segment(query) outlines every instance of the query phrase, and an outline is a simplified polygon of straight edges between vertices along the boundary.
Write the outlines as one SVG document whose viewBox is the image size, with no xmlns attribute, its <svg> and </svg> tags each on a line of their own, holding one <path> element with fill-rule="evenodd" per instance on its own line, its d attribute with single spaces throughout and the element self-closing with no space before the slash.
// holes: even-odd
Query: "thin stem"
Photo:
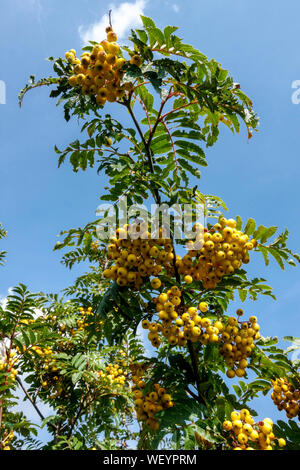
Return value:
<svg viewBox="0 0 300 470">
<path fill-rule="evenodd" d="M 176 152 L 173 140 L 170 132 L 169 129 L 164 121 L 163 120 L 161 121 L 165 129 L 168 134 L 172 147 L 176 169 L 176 173 L 178 176 L 178 164 L 176 154 Z"/>
<path fill-rule="evenodd" d="M 134 161 L 130 156 L 129 153 L 130 152 L 124 153 L 119 153 L 114 149 L 112 147 L 108 148 L 87 148 L 79 147 L 75 149 L 79 151 L 97 152 L 109 152 L 113 153 L 119 157 L 126 156 L 131 158 L 131 159 L 134 164 Z"/>
<path fill-rule="evenodd" d="M 157 47 L 153 48 L 152 46 L 151 50 L 152 52 L 167 53 L 177 56 L 182 57 L 186 59 L 188 59 L 190 58 L 186 56 L 188 55 L 182 54 L 178 51 L 174 50 L 171 50 L 174 48 L 169 49 L 169 50 L 162 47 Z"/>
<path fill-rule="evenodd" d="M 135 125 L 138 132 L 145 147 L 145 148 L 147 152 L 147 144 L 142 131 L 137 120 L 133 111 L 130 104 L 130 100 L 126 101 L 125 105 L 129 112 Z"/>
<path fill-rule="evenodd" d="M 68 437 L 69 439 L 72 435 L 73 430 L 76 424 L 76 423 L 80 416 L 83 411 L 84 407 L 84 400 L 82 395 L 81 402 L 79 408 L 79 409 L 76 416 L 75 416 L 71 425 L 71 427 L 69 431 Z"/>
<path fill-rule="evenodd" d="M 51 77 L 49 80 L 41 83 L 38 83 L 28 86 L 28 89 L 27 87 L 23 90 L 22 91 L 19 96 L 19 106 L 21 109 L 23 101 L 25 95 L 28 91 L 38 87 L 44 86 L 48 86 L 60 83 L 61 79 L 62 78 L 58 78 L 56 79 Z"/>
<path fill-rule="evenodd" d="M 24 386 L 20 378 L 18 377 L 16 377 L 16 381 L 18 382 L 24 393 L 38 414 L 41 420 L 43 421 L 45 418 L 41 412 L 36 404 L 37 403 L 33 400 Z M 48 423 L 52 428 L 55 432 L 56 431 L 56 427 L 54 424 L 50 423 Z"/>
<path fill-rule="evenodd" d="M 166 113 L 160 117 L 160 122 L 166 118 L 169 115 L 175 112 L 180 110 L 181 109 L 191 106 L 192 104 L 196 104 L 198 101 L 199 100 L 194 100 L 189 103 L 185 104 Z"/>
<path fill-rule="evenodd" d="M 132 89 L 133 93 L 138 87 L 149 84 L 151 82 L 147 81 L 143 81 L 145 82 L 140 83 L 133 87 L 135 88 Z"/>
<path fill-rule="evenodd" d="M 201 382 L 199 374 L 198 366 L 197 361 L 197 357 L 194 349 L 193 344 L 189 339 L 187 342 L 192 364 L 194 374 L 197 388 L 198 396 L 198 400 L 203 403 L 205 404 L 205 401 L 202 396 L 200 386 L 201 386 Z"/>
<path fill-rule="evenodd" d="M 136 95 L 136 100 L 140 103 L 143 109 L 144 110 L 147 117 L 149 130 L 149 131 L 151 135 L 152 130 L 151 125 L 149 113 L 146 107 L 142 101 L 143 100 L 139 99 Z"/>
<path fill-rule="evenodd" d="M 130 104 L 130 101 L 127 101 L 125 104 L 134 123 L 139 134 L 144 145 L 148 161 L 150 171 L 153 175 L 155 174 L 153 162 L 150 149 L 150 143 L 145 140 L 143 133 L 141 129 L 133 111 Z M 156 201 L 157 205 L 161 203 L 161 201 L 158 189 L 154 187 L 154 197 Z M 155 124 L 152 130 L 152 135 L 155 131 Z M 150 142 L 151 142 L 150 138 L 151 136 L 149 138 Z"/>
<path fill-rule="evenodd" d="M 154 125 L 151 133 L 150 134 L 147 144 L 150 147 L 151 142 L 153 138 L 157 127 L 161 120 L 161 115 L 164 107 L 166 103 L 169 98 L 169 94 L 166 99 L 161 102 L 161 105 L 158 114 L 157 119 Z"/>
</svg>

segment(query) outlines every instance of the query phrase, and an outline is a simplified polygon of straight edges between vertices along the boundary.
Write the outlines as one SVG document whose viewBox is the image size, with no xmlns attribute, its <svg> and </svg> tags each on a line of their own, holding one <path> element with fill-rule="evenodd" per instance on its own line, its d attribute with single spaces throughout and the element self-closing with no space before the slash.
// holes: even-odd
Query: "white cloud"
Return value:
<svg viewBox="0 0 300 470">
<path fill-rule="evenodd" d="M 177 4 L 173 4 L 172 7 L 175 12 L 178 13 L 180 9 L 178 5 Z"/>
<path fill-rule="evenodd" d="M 123 2 L 117 6 L 112 3 L 106 8 L 112 10 L 112 23 L 114 30 L 117 34 L 119 39 L 125 38 L 130 29 L 141 25 L 140 15 L 143 15 L 148 0 L 136 0 L 133 2 Z M 95 41 L 100 41 L 105 38 L 105 29 L 109 24 L 108 14 L 106 14 L 101 17 L 99 21 L 87 27 L 81 25 L 79 28 L 79 33 L 82 40 L 86 43 L 90 40 Z"/>
</svg>

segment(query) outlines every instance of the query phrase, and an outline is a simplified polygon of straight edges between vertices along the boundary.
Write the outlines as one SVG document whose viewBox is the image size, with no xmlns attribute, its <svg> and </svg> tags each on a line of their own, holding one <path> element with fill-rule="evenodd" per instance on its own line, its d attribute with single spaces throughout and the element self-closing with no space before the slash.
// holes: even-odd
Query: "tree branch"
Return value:
<svg viewBox="0 0 300 470">
<path fill-rule="evenodd" d="M 18 382 L 24 393 L 35 409 L 41 419 L 42 420 L 46 419 L 45 418 L 37 406 L 35 402 L 31 397 L 28 392 L 25 388 L 20 378 L 18 377 L 16 377 L 16 381 Z"/>
<path fill-rule="evenodd" d="M 153 162 L 151 153 L 150 149 L 150 145 L 149 141 L 151 136 L 149 138 L 148 142 L 146 142 L 145 138 L 133 111 L 130 104 L 130 103 L 129 99 L 125 104 L 130 114 L 138 132 L 144 145 L 148 161 L 150 171 L 153 175 L 155 174 Z M 154 190 L 154 194 L 157 205 L 161 203 L 161 201 L 158 189 L 155 186 Z M 153 130 L 155 133 L 155 124 L 154 126 L 152 130 L 152 135 L 154 135 Z M 154 123 L 157 124 L 157 120 L 156 123 Z"/>
<path fill-rule="evenodd" d="M 148 160 L 150 172 L 154 175 L 155 174 L 151 152 L 150 147 L 151 142 L 155 133 L 157 127 L 159 123 L 164 118 L 161 117 L 162 111 L 166 102 L 169 98 L 169 93 L 167 98 L 161 102 L 161 105 L 158 114 L 157 119 L 153 127 L 147 142 L 141 129 L 133 111 L 130 104 L 130 97 L 124 104 L 128 110 L 144 145 L 146 152 Z M 198 367 L 196 354 L 191 341 L 187 341 L 189 352 L 191 359 L 195 380 L 197 387 L 198 397 L 198 401 L 205 402 L 201 394 L 200 386 L 201 384 Z M 177 282 L 180 286 L 181 283 L 180 276 L 176 264 L 176 255 L 173 235 L 171 234 L 172 243 L 174 256 L 173 260 L 174 274 Z M 161 204 L 161 200 L 159 192 L 157 188 L 154 188 L 155 199 L 157 204 Z M 171 113 L 167 113 L 166 115 Z"/>
</svg>

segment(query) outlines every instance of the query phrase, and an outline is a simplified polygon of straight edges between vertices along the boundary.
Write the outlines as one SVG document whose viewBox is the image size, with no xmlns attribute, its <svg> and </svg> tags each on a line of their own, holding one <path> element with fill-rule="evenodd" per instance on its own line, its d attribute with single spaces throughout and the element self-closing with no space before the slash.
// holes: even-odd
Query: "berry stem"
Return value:
<svg viewBox="0 0 300 470">
<path fill-rule="evenodd" d="M 112 20 L 111 19 L 112 9 L 110 9 L 108 13 L 109 21 L 109 25 L 111 29 L 112 27 Z"/>
</svg>

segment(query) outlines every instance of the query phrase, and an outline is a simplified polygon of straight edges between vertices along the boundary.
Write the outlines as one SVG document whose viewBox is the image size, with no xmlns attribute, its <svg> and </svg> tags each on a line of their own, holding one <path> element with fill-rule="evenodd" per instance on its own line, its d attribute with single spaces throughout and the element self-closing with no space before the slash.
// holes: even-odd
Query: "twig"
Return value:
<svg viewBox="0 0 300 470">
<path fill-rule="evenodd" d="M 18 382 L 24 393 L 35 409 L 42 421 L 45 419 L 45 418 L 41 412 L 36 404 L 35 400 L 34 402 L 33 400 L 24 386 L 20 378 L 18 377 L 16 377 L 16 381 Z M 54 424 L 50 423 L 47 423 L 53 428 L 56 432 L 56 427 Z"/>
<path fill-rule="evenodd" d="M 130 104 L 130 103 L 129 99 L 125 104 L 130 114 L 138 132 L 144 145 L 148 161 L 150 171 L 153 175 L 155 174 L 153 162 L 151 153 L 150 148 L 150 143 L 145 140 L 143 133 L 141 129 L 133 111 Z M 160 204 L 161 202 L 160 196 L 157 187 L 154 188 L 155 199 L 157 204 Z M 154 135 L 155 129 L 155 124 L 152 130 L 152 132 L 149 138 L 150 142 L 152 141 L 150 139 L 152 134 Z"/>
<path fill-rule="evenodd" d="M 160 122 L 166 118 L 169 115 L 175 112 L 192 105 L 198 103 L 198 100 L 193 100 L 191 102 L 174 109 L 166 113 L 160 117 Z"/>
<path fill-rule="evenodd" d="M 176 154 L 176 152 L 173 139 L 172 138 L 171 134 L 164 120 L 161 121 L 165 129 L 168 134 L 172 147 L 176 169 L 176 173 L 178 176 L 178 164 Z"/>
<path fill-rule="evenodd" d="M 150 134 L 152 132 L 150 118 L 149 113 L 146 107 L 141 99 L 136 96 L 137 101 L 140 103 L 144 110 L 147 117 L 149 129 Z"/>
<path fill-rule="evenodd" d="M 169 98 L 169 94 L 166 99 L 161 102 L 161 105 L 158 114 L 157 119 L 154 125 L 151 133 L 150 134 L 147 144 L 150 147 L 151 142 L 153 138 L 157 127 L 160 122 L 161 116 L 162 111 L 166 103 Z"/>
<path fill-rule="evenodd" d="M 82 396 L 80 405 L 77 414 L 74 418 L 72 423 L 71 426 L 70 431 L 69 429 L 68 440 L 72 435 L 72 433 L 77 421 L 79 418 L 84 408 L 84 401 L 83 396 Z"/>
</svg>

